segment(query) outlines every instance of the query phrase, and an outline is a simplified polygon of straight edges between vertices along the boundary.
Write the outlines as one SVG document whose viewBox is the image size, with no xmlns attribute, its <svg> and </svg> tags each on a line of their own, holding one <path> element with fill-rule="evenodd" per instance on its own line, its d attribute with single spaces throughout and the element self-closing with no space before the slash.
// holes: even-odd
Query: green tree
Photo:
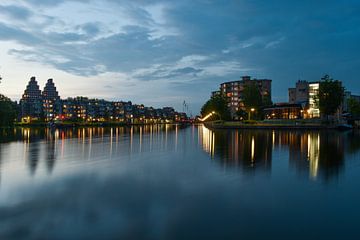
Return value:
<svg viewBox="0 0 360 240">
<path fill-rule="evenodd" d="M 226 120 L 230 120 L 231 118 L 230 111 L 228 107 L 228 102 L 225 96 L 221 95 L 216 95 L 212 97 L 202 106 L 201 111 L 201 116 L 205 116 L 213 112 L 215 112 L 214 117 L 213 115 L 212 119 L 216 119 Z"/>
<path fill-rule="evenodd" d="M 360 102 L 359 102 L 355 99 L 353 98 L 349 98 L 348 101 L 348 105 L 349 111 L 352 115 L 353 116 L 360 116 Z"/>
<path fill-rule="evenodd" d="M 315 101 L 320 110 L 320 112 L 326 116 L 328 118 L 329 115 L 334 115 L 340 106 L 343 100 L 344 94 L 344 89 L 341 82 L 342 81 L 334 80 L 328 75 L 325 75 L 321 80 L 319 85 L 319 89 L 317 94 L 315 98 Z"/>
<path fill-rule="evenodd" d="M 269 95 L 267 95 L 263 97 L 262 100 L 262 107 L 269 107 L 273 105 L 271 98 Z"/>
<path fill-rule="evenodd" d="M 5 96 L 0 94 L 0 127 L 7 127 L 13 125 L 14 121 L 16 117 L 16 109 L 15 105 L 10 99 Z"/>
<path fill-rule="evenodd" d="M 248 111 L 253 108 L 256 110 L 258 110 L 261 108 L 262 104 L 262 97 L 260 91 L 258 87 L 255 83 L 250 83 L 244 86 L 243 95 L 243 101 L 244 105 L 247 110 Z"/>
</svg>

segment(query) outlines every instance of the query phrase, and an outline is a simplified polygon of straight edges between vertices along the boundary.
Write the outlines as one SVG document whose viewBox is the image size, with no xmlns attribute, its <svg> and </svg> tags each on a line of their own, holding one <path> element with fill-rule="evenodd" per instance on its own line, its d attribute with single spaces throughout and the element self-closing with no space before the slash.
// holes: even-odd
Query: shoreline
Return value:
<svg viewBox="0 0 360 240">
<path fill-rule="evenodd" d="M 15 124 L 11 126 L 6 126 L 0 127 L 0 129 L 24 128 L 53 128 L 57 129 L 68 128 L 72 128 L 93 127 L 126 127 L 139 126 L 170 125 L 183 125 L 185 126 L 190 124 L 188 123 L 174 122 L 172 123 L 135 123 L 131 124 L 125 123 L 98 123 L 94 124 L 82 123 L 70 123 L 60 124 L 50 125 L 46 123 L 42 123 L 22 124 Z"/>
<path fill-rule="evenodd" d="M 209 129 L 216 130 L 235 130 L 239 129 L 254 130 L 339 130 L 341 131 L 355 129 L 347 125 L 340 125 L 342 124 L 335 125 L 313 124 L 279 124 L 261 123 L 249 124 L 229 122 L 208 122 L 203 125 Z"/>
</svg>

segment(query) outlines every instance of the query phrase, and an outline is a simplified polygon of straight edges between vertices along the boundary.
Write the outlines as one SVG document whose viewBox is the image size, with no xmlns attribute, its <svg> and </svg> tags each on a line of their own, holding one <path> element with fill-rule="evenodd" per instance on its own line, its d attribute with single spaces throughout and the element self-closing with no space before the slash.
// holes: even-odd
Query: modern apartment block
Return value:
<svg viewBox="0 0 360 240">
<path fill-rule="evenodd" d="M 32 120 L 32 119 L 36 119 L 36 120 L 41 118 L 43 113 L 43 106 L 42 108 L 43 103 L 42 98 L 41 91 L 35 77 L 31 77 L 31 78 L 24 92 L 20 101 L 21 116 L 24 117 L 23 121 L 27 121 L 28 122 Z"/>
<path fill-rule="evenodd" d="M 60 115 L 61 109 L 61 102 L 60 97 L 54 84 L 53 79 L 48 79 L 48 80 L 46 84 L 42 93 L 43 108 L 43 112 L 45 120 L 48 121 L 54 120 L 59 113 Z"/>
<path fill-rule="evenodd" d="M 319 87 L 320 83 L 318 82 L 309 82 L 305 80 L 299 80 L 296 84 L 295 88 L 289 88 L 288 93 L 289 91 L 289 103 L 292 104 L 298 104 L 302 106 L 303 110 L 303 114 L 302 114 L 304 118 L 316 118 L 320 117 L 320 111 L 316 104 L 315 99 L 318 92 Z"/>
<path fill-rule="evenodd" d="M 320 110 L 317 105 L 316 102 L 316 95 L 318 94 L 319 88 L 320 83 L 318 82 L 311 82 L 313 83 L 309 83 L 309 103 L 308 108 L 306 114 L 307 112 L 308 117 L 312 118 L 316 118 L 320 117 Z"/>
<path fill-rule="evenodd" d="M 220 92 L 226 96 L 229 100 L 228 105 L 230 109 L 232 117 L 236 119 L 236 112 L 241 109 L 245 108 L 243 101 L 243 93 L 245 85 L 255 84 L 258 88 L 261 95 L 263 99 L 267 98 L 271 100 L 271 86 L 272 80 L 268 79 L 253 79 L 249 76 L 243 76 L 240 80 L 225 82 L 220 85 Z M 214 92 L 213 94 L 218 94 L 218 92 Z"/>
<path fill-rule="evenodd" d="M 167 107 L 156 109 L 152 107 L 147 107 L 142 104 L 134 105 L 130 101 L 126 102 L 122 101 L 107 101 L 103 99 L 92 99 L 85 97 L 78 97 L 61 100 L 58 92 L 55 86 L 53 79 L 49 79 L 46 84 L 42 93 L 34 76 L 32 77 L 25 90 L 20 102 L 21 110 L 21 119 L 25 122 L 30 122 L 33 120 L 43 120 L 47 122 L 58 120 L 69 120 L 93 122 L 100 122 L 109 121 L 129 123 L 158 123 L 172 121 L 182 121 L 187 119 L 186 113 L 177 113 L 172 107 Z"/>
</svg>

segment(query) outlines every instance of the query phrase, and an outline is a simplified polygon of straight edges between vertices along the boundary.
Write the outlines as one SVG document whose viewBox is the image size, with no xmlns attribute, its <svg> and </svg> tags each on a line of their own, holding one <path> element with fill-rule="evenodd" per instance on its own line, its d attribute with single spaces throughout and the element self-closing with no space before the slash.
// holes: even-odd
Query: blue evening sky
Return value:
<svg viewBox="0 0 360 240">
<path fill-rule="evenodd" d="M 201 106 L 209 97 L 211 91 L 216 90 L 221 82 L 235 80 L 244 75 L 249 75 L 259 78 L 269 78 L 273 80 L 273 102 L 287 101 L 287 89 L 293 86 L 298 79 L 319 80 L 326 72 L 336 79 L 342 80 L 347 89 L 356 94 L 360 94 L 360 82 L 358 70 L 360 65 L 360 0 L 304 0 L 300 1 L 278 0 L 271 1 L 259 0 L 186 0 L 172 1 L 148 0 L 0 0 L 0 74 L 4 79 L 0 87 L 0 91 L 14 99 L 19 99 L 30 77 L 36 76 L 42 89 L 48 78 L 53 78 L 62 97 L 82 95 L 113 100 L 129 100 L 151 106 L 172 106 L 181 111 L 183 101 L 188 102 L 194 114 L 198 113 Z"/>
</svg>

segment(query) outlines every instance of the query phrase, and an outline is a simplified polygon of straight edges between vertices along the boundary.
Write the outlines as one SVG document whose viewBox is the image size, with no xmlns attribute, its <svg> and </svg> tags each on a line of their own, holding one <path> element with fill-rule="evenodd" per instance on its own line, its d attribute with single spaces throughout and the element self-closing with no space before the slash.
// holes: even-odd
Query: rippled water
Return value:
<svg viewBox="0 0 360 240">
<path fill-rule="evenodd" d="M 202 126 L 191 126 L 186 128 L 170 125 L 124 128 L 93 128 L 58 130 L 30 129 L 0 130 L 0 239 L 306 239 L 359 239 L 358 223 L 360 214 L 360 132 L 310 131 L 265 131 L 261 130 L 223 131 L 211 131 Z"/>
</svg>

